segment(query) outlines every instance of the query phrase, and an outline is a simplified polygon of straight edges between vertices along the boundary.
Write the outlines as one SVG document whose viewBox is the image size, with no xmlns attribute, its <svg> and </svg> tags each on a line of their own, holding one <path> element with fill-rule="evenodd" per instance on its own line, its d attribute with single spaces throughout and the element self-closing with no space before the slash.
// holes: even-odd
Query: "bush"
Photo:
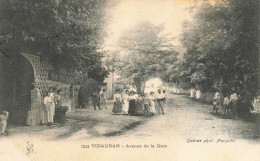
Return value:
<svg viewBox="0 0 260 161">
<path fill-rule="evenodd" d="M 90 78 L 91 79 L 89 79 L 82 84 L 79 90 L 79 94 L 78 98 L 79 106 L 82 107 L 86 107 L 84 106 L 88 105 L 89 99 L 91 99 L 93 95 L 94 92 L 98 90 L 100 90 L 100 83 L 96 81 L 95 80 Z"/>
<path fill-rule="evenodd" d="M 201 95 L 200 100 L 207 103 L 213 103 L 214 99 L 214 93 L 208 92 L 204 92 L 206 93 L 201 93 Z"/>
</svg>

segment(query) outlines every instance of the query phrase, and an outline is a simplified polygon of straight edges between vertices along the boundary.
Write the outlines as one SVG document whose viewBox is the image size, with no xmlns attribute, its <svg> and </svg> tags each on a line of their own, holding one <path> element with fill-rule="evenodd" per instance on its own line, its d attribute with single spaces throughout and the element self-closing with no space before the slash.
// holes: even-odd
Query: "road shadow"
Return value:
<svg viewBox="0 0 260 161">
<path fill-rule="evenodd" d="M 102 136 L 110 137 L 122 135 L 126 132 L 130 130 L 132 130 L 138 126 L 143 124 L 146 122 L 144 121 L 136 121 L 138 122 L 134 122 L 128 125 L 124 126 L 121 130 L 107 133 L 106 133 Z"/>
</svg>

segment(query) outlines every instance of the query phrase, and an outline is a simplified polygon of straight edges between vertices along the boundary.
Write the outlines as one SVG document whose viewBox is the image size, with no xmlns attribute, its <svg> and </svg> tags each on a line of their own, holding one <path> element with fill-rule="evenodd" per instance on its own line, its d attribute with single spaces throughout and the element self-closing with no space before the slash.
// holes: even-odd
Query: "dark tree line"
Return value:
<svg viewBox="0 0 260 161">
<path fill-rule="evenodd" d="M 186 50 L 183 56 L 183 59 L 174 70 L 175 76 L 174 78 L 186 88 L 198 88 L 205 92 L 212 91 L 219 89 L 224 93 L 228 94 L 233 90 L 237 91 L 243 98 L 250 101 L 257 95 L 259 79 L 259 50 L 258 46 L 259 30 L 259 0 L 222 0 L 212 4 L 208 2 L 204 2 L 197 10 L 195 15 L 195 19 L 191 22 L 186 21 L 183 26 L 184 30 L 182 38 L 182 43 Z"/>
</svg>

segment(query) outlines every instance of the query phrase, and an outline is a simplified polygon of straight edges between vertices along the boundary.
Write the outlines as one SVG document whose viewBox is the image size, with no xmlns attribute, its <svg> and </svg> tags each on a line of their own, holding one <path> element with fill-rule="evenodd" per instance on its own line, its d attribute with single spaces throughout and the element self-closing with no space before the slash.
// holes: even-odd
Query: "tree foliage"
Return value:
<svg viewBox="0 0 260 161">
<path fill-rule="evenodd" d="M 163 33 L 164 29 L 163 25 L 158 26 L 154 25 L 149 22 L 142 22 L 133 29 L 124 33 L 120 40 L 120 48 L 127 53 L 121 60 L 119 64 L 119 73 L 122 77 L 132 81 L 136 85 L 138 92 L 143 92 L 145 83 L 148 78 L 155 76 L 162 76 L 168 75 L 163 71 L 167 71 L 167 67 L 166 63 L 173 63 L 177 54 L 173 50 L 171 43 L 172 38 L 169 38 L 169 36 Z"/>
<path fill-rule="evenodd" d="M 40 0 L 26 0 L 22 1 L 18 0 L 2 0 L 0 3 L 0 48 L 0 52 L 5 55 L 11 57 L 21 52 L 26 52 L 30 54 L 37 54 L 42 57 L 46 57 L 55 65 L 56 69 L 63 68 L 73 72 L 77 77 L 79 79 L 83 77 L 91 77 L 101 82 L 107 74 L 102 65 L 101 59 L 103 55 L 99 50 L 101 46 L 104 37 L 106 33 L 104 27 L 107 21 L 108 17 L 106 13 L 106 7 L 108 4 L 106 0 L 48 0 L 44 1 Z"/>
<path fill-rule="evenodd" d="M 190 87 L 198 87 L 205 91 L 209 91 L 215 89 L 221 89 L 223 92 L 228 93 L 232 90 L 236 90 L 242 96 L 249 100 L 251 100 L 256 95 L 258 87 L 258 63 L 259 59 L 258 42 L 258 8 L 259 8 L 257 0 L 223 0 L 215 3 L 214 5 L 207 2 L 200 6 L 193 22 L 184 22 L 184 32 L 182 38 L 182 43 L 186 50 L 183 61 L 179 66 L 178 79 L 180 81 L 188 83 Z"/>
</svg>

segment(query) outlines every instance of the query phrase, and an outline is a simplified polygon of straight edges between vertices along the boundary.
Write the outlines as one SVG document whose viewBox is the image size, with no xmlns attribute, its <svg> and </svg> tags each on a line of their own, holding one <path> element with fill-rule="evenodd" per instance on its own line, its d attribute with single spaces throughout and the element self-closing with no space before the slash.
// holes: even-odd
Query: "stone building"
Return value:
<svg viewBox="0 0 260 161">
<path fill-rule="evenodd" d="M 79 85 L 76 85 L 72 78 L 68 78 L 62 74 L 55 72 L 52 65 L 48 63 L 47 59 L 43 59 L 36 55 L 32 55 L 24 53 L 21 53 L 11 57 L 10 58 L 0 53 L 0 111 L 5 110 L 9 111 L 10 115 L 10 119 L 9 120 L 17 124 L 38 125 L 41 123 L 41 117 L 42 111 L 44 107 L 43 103 L 43 99 L 49 87 L 54 87 L 57 89 L 61 89 L 64 100 L 63 103 L 64 106 L 68 106 L 69 110 L 74 110 L 77 105 Z"/>
</svg>

